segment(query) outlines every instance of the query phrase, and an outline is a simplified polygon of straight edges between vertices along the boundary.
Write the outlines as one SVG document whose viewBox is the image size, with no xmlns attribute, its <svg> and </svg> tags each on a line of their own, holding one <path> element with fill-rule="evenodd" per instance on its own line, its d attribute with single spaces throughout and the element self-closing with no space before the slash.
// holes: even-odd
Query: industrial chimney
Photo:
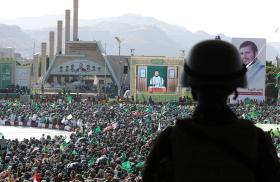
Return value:
<svg viewBox="0 0 280 182">
<path fill-rule="evenodd" d="M 79 4 L 79 0 L 73 0 L 74 8 L 74 10 L 73 17 L 74 15 L 73 20 L 73 41 L 77 41 L 79 40 L 78 35 L 78 12 Z"/>
<path fill-rule="evenodd" d="M 70 41 L 70 28 L 71 14 L 71 10 L 67 9 L 66 11 L 65 9 L 65 54 L 67 54 L 69 52 L 67 46 L 66 47 L 66 42 Z"/>
<path fill-rule="evenodd" d="M 57 54 L 62 54 L 62 39 L 63 25 L 63 21 L 59 20 L 58 22 L 57 20 Z"/>
<path fill-rule="evenodd" d="M 46 42 L 42 42 L 41 45 L 41 76 L 43 76 L 46 72 L 46 66 L 47 52 L 47 44 Z"/>
<path fill-rule="evenodd" d="M 67 9 L 66 11 L 65 9 L 65 42 L 70 41 L 70 24 L 71 14 L 71 10 Z"/>
<path fill-rule="evenodd" d="M 46 42 L 42 42 L 41 45 L 41 56 L 44 57 L 47 55 L 47 43 Z"/>
<path fill-rule="evenodd" d="M 55 37 L 55 32 L 54 31 L 50 31 L 49 34 L 49 57 L 51 61 L 53 60 L 54 56 L 54 37 L 55 39 L 54 35 Z"/>
</svg>

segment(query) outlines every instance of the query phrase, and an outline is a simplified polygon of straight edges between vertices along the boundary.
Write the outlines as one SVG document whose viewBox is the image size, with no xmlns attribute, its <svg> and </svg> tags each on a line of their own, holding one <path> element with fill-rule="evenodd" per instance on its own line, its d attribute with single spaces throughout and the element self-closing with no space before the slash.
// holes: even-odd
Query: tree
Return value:
<svg viewBox="0 0 280 182">
<path fill-rule="evenodd" d="M 278 87 L 279 81 L 278 77 L 277 79 L 276 76 L 279 72 L 280 74 L 280 69 L 273 65 L 272 62 L 273 61 L 266 61 L 266 89 L 265 87 L 266 93 L 266 100 L 270 102 L 274 102 L 274 104 L 277 100 L 278 96 L 279 85 Z"/>
</svg>

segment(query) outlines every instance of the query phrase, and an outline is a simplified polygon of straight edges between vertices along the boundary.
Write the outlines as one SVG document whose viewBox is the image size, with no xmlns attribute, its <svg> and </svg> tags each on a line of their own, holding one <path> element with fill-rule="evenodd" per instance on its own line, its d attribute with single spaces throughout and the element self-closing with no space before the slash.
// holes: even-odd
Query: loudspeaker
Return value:
<svg viewBox="0 0 280 182">
<path fill-rule="evenodd" d="M 124 66 L 124 69 L 123 74 L 128 74 L 128 66 Z"/>
</svg>

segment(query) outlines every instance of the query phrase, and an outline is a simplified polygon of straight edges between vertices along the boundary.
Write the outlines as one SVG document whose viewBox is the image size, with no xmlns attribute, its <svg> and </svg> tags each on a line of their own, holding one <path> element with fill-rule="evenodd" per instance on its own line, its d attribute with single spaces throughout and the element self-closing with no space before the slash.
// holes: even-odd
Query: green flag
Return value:
<svg viewBox="0 0 280 182">
<path fill-rule="evenodd" d="M 280 72 L 278 72 L 275 76 L 275 78 L 279 78 L 280 76 Z"/>
<path fill-rule="evenodd" d="M 272 133 L 275 137 L 279 137 L 280 136 L 280 132 L 276 129 L 275 128 L 272 132 Z"/>
<path fill-rule="evenodd" d="M 72 103 L 73 97 L 70 95 L 69 94 L 66 98 L 66 100 L 68 103 Z"/>
<path fill-rule="evenodd" d="M 138 168 L 142 168 L 144 164 L 144 163 L 145 162 L 141 161 L 137 163 L 136 167 Z"/>
<path fill-rule="evenodd" d="M 63 152 L 68 145 L 69 147 L 69 145 L 66 141 L 62 141 L 64 142 L 60 145 L 60 148 Z"/>
<path fill-rule="evenodd" d="M 93 158 L 89 160 L 88 163 L 88 167 L 92 167 L 93 166 L 95 162 L 95 158 Z"/>
<path fill-rule="evenodd" d="M 127 162 L 123 162 L 121 166 L 122 169 L 127 171 L 130 172 L 131 170 L 131 166 L 130 161 L 125 161 Z"/>
<path fill-rule="evenodd" d="M 148 106 L 146 110 L 146 112 L 151 113 L 153 112 L 153 110 L 152 106 Z"/>
<path fill-rule="evenodd" d="M 101 128 L 100 127 L 96 127 L 95 129 L 95 133 L 100 133 L 101 132 Z"/>
<path fill-rule="evenodd" d="M 71 154 L 74 155 L 78 155 L 78 152 L 75 150 L 73 150 Z"/>
<path fill-rule="evenodd" d="M 258 112 L 254 111 L 253 112 L 252 111 L 250 115 L 251 119 L 256 119 L 257 115 L 258 117 Z"/>
<path fill-rule="evenodd" d="M 248 114 L 246 114 L 244 119 L 247 120 L 251 120 L 252 119 L 250 115 Z"/>
</svg>

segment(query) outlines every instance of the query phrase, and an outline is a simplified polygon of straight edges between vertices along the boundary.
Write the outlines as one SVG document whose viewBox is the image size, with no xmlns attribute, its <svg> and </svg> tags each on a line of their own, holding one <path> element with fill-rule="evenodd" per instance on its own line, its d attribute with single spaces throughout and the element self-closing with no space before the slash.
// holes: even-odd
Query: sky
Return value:
<svg viewBox="0 0 280 182">
<path fill-rule="evenodd" d="M 280 0 L 80 0 L 79 15 L 79 19 L 91 19 L 120 16 L 128 13 L 139 14 L 145 16 L 150 16 L 162 21 L 172 24 L 176 24 L 184 27 L 191 31 L 203 30 L 211 34 L 217 34 L 222 33 L 228 36 L 234 37 L 257 38 L 265 38 L 269 41 L 280 42 L 280 30 L 276 31 L 280 24 Z M 35 17 L 47 15 L 52 15 L 63 14 L 66 9 L 72 9 L 73 4 L 72 0 L 0 0 L 0 19 L 13 19 L 21 17 Z"/>
</svg>

